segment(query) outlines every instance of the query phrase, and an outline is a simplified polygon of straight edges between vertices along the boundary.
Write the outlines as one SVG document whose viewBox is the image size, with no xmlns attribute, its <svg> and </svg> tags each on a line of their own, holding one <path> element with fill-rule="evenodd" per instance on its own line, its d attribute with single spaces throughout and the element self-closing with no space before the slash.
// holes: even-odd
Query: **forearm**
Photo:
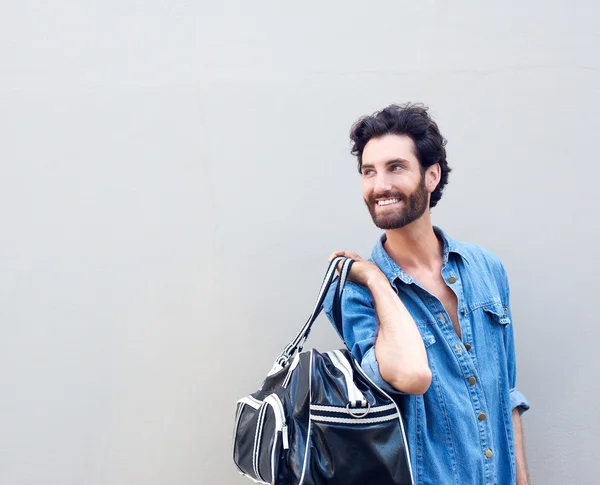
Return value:
<svg viewBox="0 0 600 485">
<path fill-rule="evenodd" d="M 427 356 L 421 335 L 412 317 L 386 278 L 376 278 L 367 285 L 373 297 L 379 326 L 375 346 L 375 353 L 382 378 L 399 391 L 411 394 L 423 394 L 428 388 L 431 381 L 431 372 L 429 368 Z"/>
<path fill-rule="evenodd" d="M 521 419 L 518 408 L 515 408 L 512 413 L 512 418 L 514 434 L 514 444 L 516 464 L 516 485 L 529 485 L 529 480 L 525 458 L 523 434 Z"/>
</svg>

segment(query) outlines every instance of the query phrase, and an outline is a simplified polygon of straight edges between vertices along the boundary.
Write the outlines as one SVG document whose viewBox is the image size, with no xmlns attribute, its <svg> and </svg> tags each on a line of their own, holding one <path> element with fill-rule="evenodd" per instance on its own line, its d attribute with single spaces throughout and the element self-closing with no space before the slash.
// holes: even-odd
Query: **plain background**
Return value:
<svg viewBox="0 0 600 485">
<path fill-rule="evenodd" d="M 0 479 L 1 485 L 179 485 L 251 483 L 236 473 L 229 454 L 235 400 L 258 387 L 276 356 L 308 316 L 331 251 L 350 248 L 367 257 L 379 233 L 363 205 L 355 160 L 349 154 L 348 130 L 356 118 L 394 102 L 421 101 L 429 105 L 447 140 L 449 161 L 455 172 L 432 219 L 454 238 L 481 244 L 501 256 L 510 274 L 520 387 L 533 404 L 523 421 L 533 485 L 597 484 L 600 392 L 598 298 L 599 175 L 598 142 L 600 11 L 597 2 L 441 0 L 368 2 L 212 2 L 107 0 L 103 2 L 4 1 L 0 14 Z M 321 350 L 342 346 L 324 318 L 308 342 Z"/>
</svg>

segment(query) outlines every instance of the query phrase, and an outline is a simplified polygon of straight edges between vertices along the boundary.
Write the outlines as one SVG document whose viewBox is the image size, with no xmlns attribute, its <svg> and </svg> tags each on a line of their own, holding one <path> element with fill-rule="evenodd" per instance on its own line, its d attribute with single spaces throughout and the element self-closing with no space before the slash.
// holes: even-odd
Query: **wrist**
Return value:
<svg viewBox="0 0 600 485">
<path fill-rule="evenodd" d="M 386 276 L 379 270 L 375 271 L 369 277 L 367 281 L 367 286 L 371 291 L 376 290 L 382 288 L 390 288 L 390 283 Z"/>
</svg>

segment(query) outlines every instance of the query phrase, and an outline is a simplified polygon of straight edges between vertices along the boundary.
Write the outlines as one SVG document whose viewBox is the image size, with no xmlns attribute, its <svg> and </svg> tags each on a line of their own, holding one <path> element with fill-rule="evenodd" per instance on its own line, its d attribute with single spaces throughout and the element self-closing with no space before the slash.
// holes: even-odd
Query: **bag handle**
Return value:
<svg viewBox="0 0 600 485">
<path fill-rule="evenodd" d="M 337 286 L 334 297 L 333 308 L 334 319 L 337 325 L 338 319 L 341 328 L 341 297 L 349 272 L 354 260 L 340 256 L 333 259 L 330 263 L 322 283 L 315 306 L 307 321 L 295 338 L 287 345 L 276 361 L 276 364 L 285 367 L 296 352 L 301 352 L 304 344 L 310 333 L 312 326 L 321 312 L 325 298 L 332 284 L 337 280 Z M 339 279 L 336 275 L 336 271 L 338 264 L 343 261 Z"/>
<path fill-rule="evenodd" d="M 339 263 L 347 258 L 341 257 L 336 257 L 330 263 L 320 289 L 318 298 L 312 313 L 305 324 L 296 336 L 286 347 L 276 362 L 284 367 L 297 350 L 301 350 L 304 343 L 308 337 L 313 324 L 316 319 L 321 312 L 323 303 L 331 285 L 335 281 L 336 269 Z M 343 265 L 338 284 L 338 292 L 342 289 L 349 270 L 344 271 Z M 348 269 L 352 262 L 347 262 L 352 260 L 348 260 L 343 263 L 348 265 Z"/>
<path fill-rule="evenodd" d="M 333 306 L 340 305 L 342 292 L 348 276 L 350 268 L 355 261 L 341 257 L 340 261 L 343 261 L 339 279 L 335 274 L 337 268 L 337 264 L 335 264 L 328 269 L 333 269 L 334 278 L 332 279 L 330 284 L 326 285 L 325 282 L 322 286 L 317 303 L 308 321 L 298 335 L 291 343 L 296 347 L 295 351 L 301 352 L 304 344 L 310 333 L 313 324 L 322 310 L 322 306 L 330 287 L 337 279 L 337 288 L 334 295 Z M 341 309 L 335 308 L 332 313 L 341 315 Z"/>
</svg>

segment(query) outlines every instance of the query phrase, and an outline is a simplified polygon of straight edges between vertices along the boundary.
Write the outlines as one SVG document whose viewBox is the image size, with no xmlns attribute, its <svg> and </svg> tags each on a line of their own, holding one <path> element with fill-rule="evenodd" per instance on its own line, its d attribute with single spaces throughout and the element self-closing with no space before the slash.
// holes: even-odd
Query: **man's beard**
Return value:
<svg viewBox="0 0 600 485">
<path fill-rule="evenodd" d="M 421 180 L 418 186 L 413 193 L 406 196 L 399 192 L 394 191 L 378 194 L 371 194 L 365 202 L 375 225 L 379 228 L 385 230 L 402 228 L 418 219 L 424 214 L 428 207 L 428 193 L 426 189 L 424 177 L 421 175 Z M 388 210 L 384 213 L 378 210 L 376 199 L 393 199 L 398 199 L 403 202 L 403 206 L 397 211 Z"/>
</svg>

